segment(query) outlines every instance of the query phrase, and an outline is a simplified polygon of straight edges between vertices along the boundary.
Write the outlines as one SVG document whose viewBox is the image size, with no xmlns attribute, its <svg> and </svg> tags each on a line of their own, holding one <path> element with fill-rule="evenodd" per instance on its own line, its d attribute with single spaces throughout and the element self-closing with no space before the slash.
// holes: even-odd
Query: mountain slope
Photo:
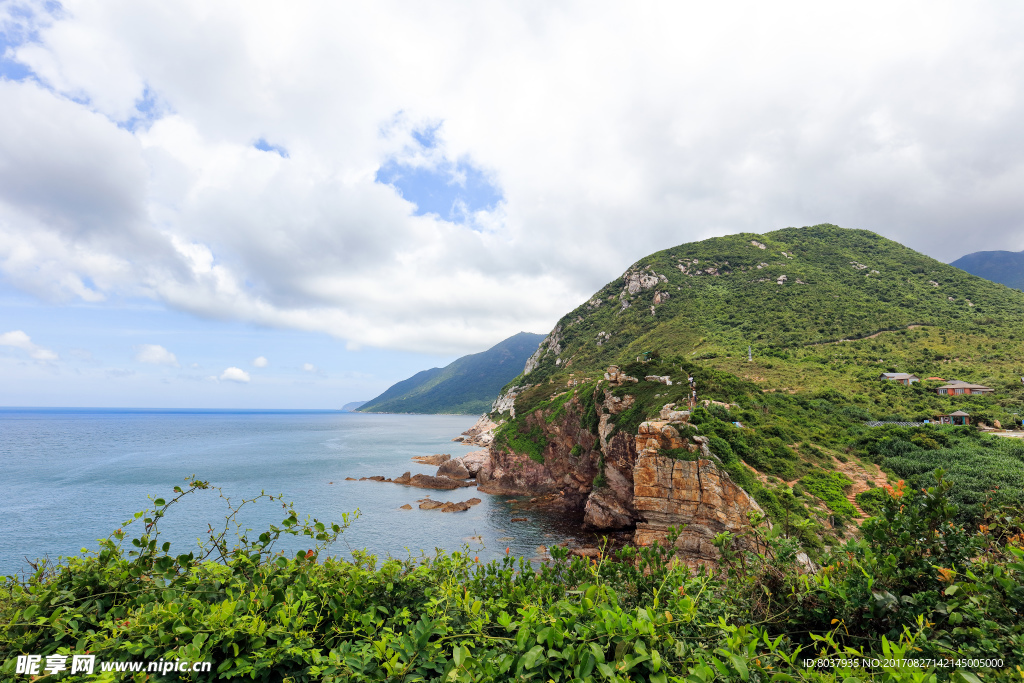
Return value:
<svg viewBox="0 0 1024 683">
<path fill-rule="evenodd" d="M 994 251 L 984 251 L 968 254 L 949 264 L 974 275 L 1014 288 L 1024 290 L 1024 252 Z"/>
<path fill-rule="evenodd" d="M 646 256 L 560 321 L 527 364 L 528 375 L 516 381 L 531 383 L 575 373 L 576 378 L 596 376 L 609 364 L 628 362 L 644 352 L 675 353 L 753 379 L 778 380 L 788 386 L 828 386 L 834 381 L 816 370 L 839 370 L 840 356 L 855 351 L 872 358 L 871 373 L 894 365 L 901 371 L 937 371 L 944 361 L 954 362 L 957 372 L 969 372 L 977 381 L 1018 380 L 1024 324 L 1024 294 L 972 275 L 869 232 L 822 225 L 798 229 L 789 228 L 761 235 L 741 234 L 682 245 Z M 781 370 L 799 370 L 799 359 L 813 357 L 823 361 L 801 379 Z M 835 342 L 868 338 L 875 340 L 835 347 Z M 754 363 L 746 363 L 748 346 L 752 347 Z M 889 343 L 898 329 L 903 331 L 896 344 Z"/>
<path fill-rule="evenodd" d="M 521 332 L 480 353 L 461 357 L 444 368 L 434 368 L 420 372 L 394 385 L 380 395 L 358 408 L 358 412 L 477 414 L 488 411 L 503 386 L 520 372 L 526 360 L 536 349 L 544 335 Z"/>
</svg>

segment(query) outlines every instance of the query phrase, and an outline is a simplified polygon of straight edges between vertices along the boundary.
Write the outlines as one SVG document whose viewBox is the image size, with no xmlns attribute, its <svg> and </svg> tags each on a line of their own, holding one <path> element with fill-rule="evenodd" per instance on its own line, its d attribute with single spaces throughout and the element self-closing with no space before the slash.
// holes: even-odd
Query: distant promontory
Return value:
<svg viewBox="0 0 1024 683">
<path fill-rule="evenodd" d="M 357 408 L 358 413 L 479 414 L 490 411 L 492 403 L 504 385 L 521 373 L 527 360 L 537 349 L 545 335 L 521 332 L 482 352 L 462 357 L 443 368 L 434 368 L 423 371 L 395 384 L 381 394 Z"/>
</svg>

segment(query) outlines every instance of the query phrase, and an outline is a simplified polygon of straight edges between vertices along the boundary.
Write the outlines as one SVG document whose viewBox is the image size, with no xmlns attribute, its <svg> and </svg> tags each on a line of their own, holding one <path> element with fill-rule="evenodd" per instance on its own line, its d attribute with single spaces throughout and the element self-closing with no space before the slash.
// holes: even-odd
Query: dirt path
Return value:
<svg viewBox="0 0 1024 683">
<path fill-rule="evenodd" d="M 868 517 L 856 502 L 856 495 L 872 488 L 878 488 L 888 483 L 887 477 L 878 466 L 870 463 L 864 464 L 854 459 L 849 459 L 844 463 L 833 455 L 832 458 L 837 470 L 849 477 L 854 483 L 846 495 L 847 499 L 859 513 L 853 522 L 859 523 Z M 869 480 L 874 486 L 868 485 Z"/>
</svg>

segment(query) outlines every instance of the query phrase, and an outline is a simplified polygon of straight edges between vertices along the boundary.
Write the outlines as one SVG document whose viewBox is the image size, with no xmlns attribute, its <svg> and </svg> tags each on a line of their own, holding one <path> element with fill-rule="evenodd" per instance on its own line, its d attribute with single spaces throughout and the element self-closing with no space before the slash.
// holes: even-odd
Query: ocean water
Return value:
<svg viewBox="0 0 1024 683">
<path fill-rule="evenodd" d="M 354 549 L 403 558 L 468 547 L 483 560 L 509 553 L 543 558 L 538 548 L 562 541 L 573 534 L 560 518 L 537 511 L 513 510 L 509 498 L 478 493 L 475 488 L 435 491 L 369 481 L 345 481 L 345 477 L 398 476 L 406 471 L 434 474 L 437 467 L 418 465 L 410 457 L 438 453 L 463 454 L 473 449 L 450 441 L 476 421 L 471 416 L 367 415 L 329 411 L 144 411 L 89 409 L 0 409 L 0 576 L 26 572 L 28 559 L 76 555 L 84 548 L 96 550 L 97 539 L 107 537 L 136 512 L 152 505 L 146 496 L 172 498 L 174 487 L 193 474 L 219 488 L 236 503 L 265 491 L 293 503 L 298 514 L 340 524 L 343 513 L 360 512 L 329 553 L 347 558 Z M 174 554 L 195 550 L 197 537 L 205 537 L 210 526 L 223 528 L 227 505 L 214 491 L 193 494 L 174 504 L 160 524 L 161 541 L 171 541 Z M 239 519 L 256 534 L 287 516 L 281 502 L 264 500 L 244 507 Z M 428 496 L 436 500 L 460 501 L 479 496 L 484 502 L 461 514 L 419 509 L 416 501 Z M 310 542 L 288 538 L 276 547 L 289 554 L 310 547 Z M 408 502 L 413 510 L 400 510 Z"/>
</svg>

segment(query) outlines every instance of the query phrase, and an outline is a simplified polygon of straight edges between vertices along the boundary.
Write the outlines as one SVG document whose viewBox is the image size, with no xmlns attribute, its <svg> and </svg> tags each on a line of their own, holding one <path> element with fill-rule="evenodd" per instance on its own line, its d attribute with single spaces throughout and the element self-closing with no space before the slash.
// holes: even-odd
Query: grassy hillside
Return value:
<svg viewBox="0 0 1024 683">
<path fill-rule="evenodd" d="M 985 251 L 969 254 L 951 263 L 951 265 L 975 275 L 1014 288 L 1024 290 L 1024 252 L 992 251 Z"/>
<path fill-rule="evenodd" d="M 556 332 L 558 351 L 547 344 L 530 381 L 553 376 L 596 373 L 609 364 L 625 362 L 645 351 L 669 352 L 705 361 L 756 381 L 796 388 L 832 386 L 869 368 L 872 375 L 894 366 L 902 371 L 940 372 L 982 382 L 1019 381 L 1024 369 L 1024 294 L 942 263 L 872 233 L 824 225 L 805 228 L 789 228 L 761 235 L 741 234 L 682 245 L 647 256 L 559 321 Z M 754 364 L 746 364 L 748 345 L 753 347 Z"/>
<path fill-rule="evenodd" d="M 397 383 L 380 395 L 359 407 L 358 412 L 474 414 L 487 412 L 503 386 L 520 372 L 526 360 L 536 349 L 544 335 L 521 332 L 480 353 L 462 357 L 445 367 L 422 371 L 410 378 Z"/>
</svg>

